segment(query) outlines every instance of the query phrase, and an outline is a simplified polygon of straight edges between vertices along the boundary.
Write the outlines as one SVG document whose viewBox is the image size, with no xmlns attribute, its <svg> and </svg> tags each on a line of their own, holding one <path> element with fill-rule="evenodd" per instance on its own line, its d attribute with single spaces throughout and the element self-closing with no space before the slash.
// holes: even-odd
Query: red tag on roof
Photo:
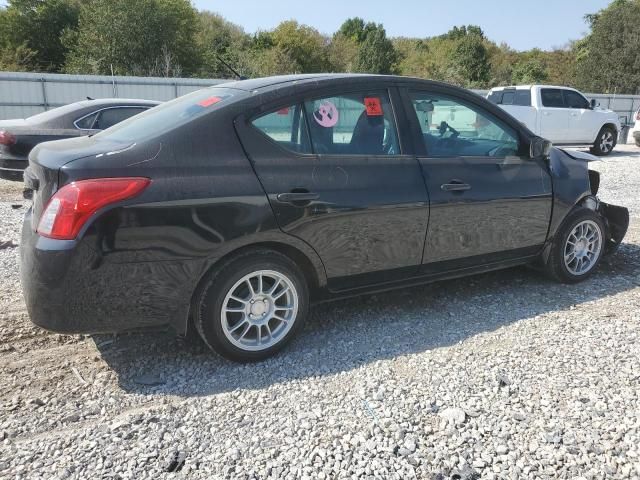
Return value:
<svg viewBox="0 0 640 480">
<path fill-rule="evenodd" d="M 220 97 L 212 96 L 214 97 L 209 97 L 199 102 L 198 101 L 198 105 L 204 107 L 208 107 L 215 104 L 222 100 Z"/>
<path fill-rule="evenodd" d="M 382 116 L 383 112 L 380 98 L 376 97 L 364 97 L 364 103 L 366 110 L 367 116 Z"/>
<path fill-rule="evenodd" d="M 289 107 L 285 107 L 277 111 L 277 114 L 280 115 L 288 115 L 289 113 Z"/>
</svg>

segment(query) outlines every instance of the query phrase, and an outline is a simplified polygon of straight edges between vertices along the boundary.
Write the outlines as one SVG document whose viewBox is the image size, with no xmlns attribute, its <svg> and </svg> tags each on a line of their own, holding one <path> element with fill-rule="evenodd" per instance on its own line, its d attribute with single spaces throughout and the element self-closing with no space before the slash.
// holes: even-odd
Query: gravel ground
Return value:
<svg viewBox="0 0 640 480">
<path fill-rule="evenodd" d="M 32 479 L 171 478 L 394 478 L 461 479 L 576 478 L 640 478 L 640 173 L 640 150 L 622 145 L 613 157 L 594 166 L 602 172 L 602 199 L 629 206 L 633 220 L 625 243 L 587 283 L 563 287 L 528 269 L 521 268 L 315 307 L 306 329 L 282 355 L 258 364 L 236 365 L 209 354 L 201 345 L 187 344 L 164 332 L 110 336 L 64 336 L 49 334 L 31 325 L 24 309 L 18 278 L 18 248 L 0 249 L 0 444 L 0 477 Z M 0 241 L 17 241 L 24 208 L 19 186 L 0 181 Z"/>
</svg>

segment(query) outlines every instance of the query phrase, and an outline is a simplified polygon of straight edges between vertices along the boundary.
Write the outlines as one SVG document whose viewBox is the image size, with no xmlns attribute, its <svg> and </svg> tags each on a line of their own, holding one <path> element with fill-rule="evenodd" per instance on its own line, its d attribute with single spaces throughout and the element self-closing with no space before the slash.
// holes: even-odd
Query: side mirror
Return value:
<svg viewBox="0 0 640 480">
<path fill-rule="evenodd" d="M 590 101 L 590 105 L 592 109 L 595 109 L 598 105 L 599 107 L 599 102 L 596 101 L 596 99 L 591 99 Z"/>
<path fill-rule="evenodd" d="M 552 146 L 551 142 L 541 137 L 532 137 L 530 144 L 530 158 L 545 158 L 549 156 Z"/>
</svg>

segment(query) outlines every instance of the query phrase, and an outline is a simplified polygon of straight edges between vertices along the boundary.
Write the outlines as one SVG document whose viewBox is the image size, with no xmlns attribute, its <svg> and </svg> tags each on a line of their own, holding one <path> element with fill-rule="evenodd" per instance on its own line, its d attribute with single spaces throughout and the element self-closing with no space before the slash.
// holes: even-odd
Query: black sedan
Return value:
<svg viewBox="0 0 640 480">
<path fill-rule="evenodd" d="M 262 359 L 281 349 L 302 327 L 311 302 L 400 287 L 526 264 L 536 264 L 562 283 L 585 280 L 626 235 L 628 210 L 598 200 L 599 175 L 587 168 L 591 155 L 566 152 L 552 147 L 498 107 L 471 92 L 442 83 L 391 76 L 351 75 L 301 75 L 238 81 L 202 90 L 162 105 L 93 136 L 41 144 L 32 151 L 25 177 L 26 194 L 32 193 L 33 205 L 25 217 L 21 244 L 22 279 L 27 307 L 33 322 L 56 332 L 106 332 L 169 324 L 181 335 L 194 327 L 211 348 L 229 358 L 242 361 Z"/>
<path fill-rule="evenodd" d="M 156 101 L 121 99 L 100 99 L 81 101 L 53 109 L 30 117 L 26 119 L 0 120 L 0 178 L 11 180 L 21 181 L 23 177 L 23 171 L 27 166 L 29 153 L 35 145 L 47 141 L 89 135 L 105 129 L 161 103 Z"/>
</svg>

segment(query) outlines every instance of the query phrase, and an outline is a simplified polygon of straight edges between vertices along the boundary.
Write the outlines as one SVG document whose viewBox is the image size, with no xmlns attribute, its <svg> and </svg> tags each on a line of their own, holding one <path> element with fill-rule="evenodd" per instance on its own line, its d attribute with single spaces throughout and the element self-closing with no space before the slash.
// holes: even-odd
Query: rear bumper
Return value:
<svg viewBox="0 0 640 480">
<path fill-rule="evenodd" d="M 171 326 L 179 333 L 185 333 L 192 290 L 192 281 L 186 281 L 193 273 L 187 264 L 176 262 L 155 262 L 121 263 L 107 262 L 91 244 L 91 238 L 80 241 L 61 241 L 41 237 L 31 228 L 31 209 L 24 219 L 20 249 L 21 265 L 20 275 L 27 309 L 33 323 L 48 330 L 59 333 L 107 333 L 167 325 Z"/>
</svg>

